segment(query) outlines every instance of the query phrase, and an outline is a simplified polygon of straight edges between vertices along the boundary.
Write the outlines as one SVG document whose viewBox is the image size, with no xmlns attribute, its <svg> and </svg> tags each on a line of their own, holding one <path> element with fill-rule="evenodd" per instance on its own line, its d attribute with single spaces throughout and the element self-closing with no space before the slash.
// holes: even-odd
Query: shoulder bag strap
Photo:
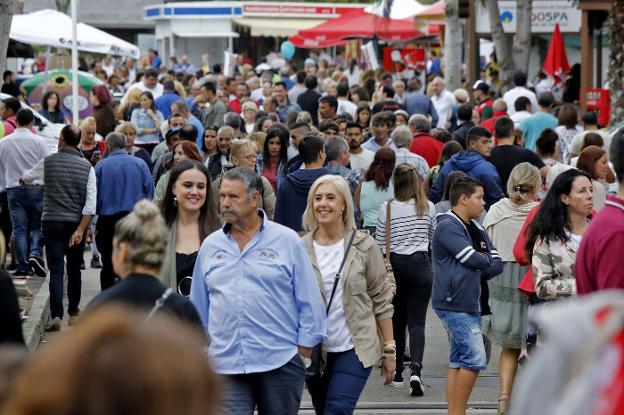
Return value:
<svg viewBox="0 0 624 415">
<path fill-rule="evenodd" d="M 335 294 L 342 270 L 346 261 L 346 259 L 351 247 L 357 231 L 353 230 L 351 237 L 346 247 L 342 261 L 338 270 L 335 276 L 334 282 L 331 295 L 326 308 L 326 314 L 328 314 L 329 310 Z"/>
<path fill-rule="evenodd" d="M 386 213 L 385 234 L 385 258 L 389 263 L 390 259 L 391 234 L 391 204 L 394 199 L 390 199 L 387 203 Z"/>
</svg>

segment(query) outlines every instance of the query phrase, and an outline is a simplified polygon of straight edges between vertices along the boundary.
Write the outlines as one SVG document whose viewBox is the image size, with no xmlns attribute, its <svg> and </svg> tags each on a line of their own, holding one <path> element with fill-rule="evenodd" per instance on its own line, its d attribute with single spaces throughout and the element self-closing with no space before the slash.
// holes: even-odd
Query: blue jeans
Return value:
<svg viewBox="0 0 624 415">
<path fill-rule="evenodd" d="M 305 372 L 304 362 L 297 353 L 291 360 L 281 367 L 268 372 L 224 376 L 226 381 L 223 391 L 223 409 L 221 413 L 231 415 L 251 415 L 256 407 L 259 415 L 294 415 L 298 414 L 304 384 Z"/>
<path fill-rule="evenodd" d="M 345 415 L 353 413 L 359 398 L 366 384 L 373 367 L 365 368 L 359 360 L 354 349 L 345 352 L 337 353 L 328 353 L 326 370 L 321 378 L 314 380 L 308 379 L 306 380 L 316 414 L 321 415 Z"/>
<path fill-rule="evenodd" d="M 448 311 L 448 310 L 435 309 L 435 312 L 441 320 L 445 328 L 449 334 L 450 347 L 449 354 L 449 367 L 455 369 L 463 368 L 467 370 L 476 371 L 485 370 L 487 365 L 486 355 L 481 328 L 480 313 L 468 313 Z"/>
<path fill-rule="evenodd" d="M 16 255 L 16 266 L 17 270 L 25 272 L 29 271 L 28 258 L 33 257 L 42 257 L 42 250 L 43 246 L 41 228 L 41 219 L 43 207 L 43 186 L 21 186 L 7 189 L 7 194 L 8 204 L 13 230 L 14 247 Z"/>
<path fill-rule="evenodd" d="M 81 296 L 81 272 L 80 268 L 83 257 L 85 242 L 84 238 L 79 244 L 69 247 L 69 241 L 79 224 L 78 222 L 45 221 L 42 224 L 44 241 L 50 274 L 49 290 L 50 294 L 50 309 L 52 318 L 58 317 L 62 319 L 64 311 L 63 304 L 63 284 L 65 272 L 65 257 L 67 257 L 67 277 L 68 315 L 78 315 Z"/>
</svg>

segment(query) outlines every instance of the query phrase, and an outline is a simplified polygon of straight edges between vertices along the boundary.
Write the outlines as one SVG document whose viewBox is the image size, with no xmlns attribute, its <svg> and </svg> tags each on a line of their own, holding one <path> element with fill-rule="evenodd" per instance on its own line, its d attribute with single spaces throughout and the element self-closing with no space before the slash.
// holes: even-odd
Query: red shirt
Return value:
<svg viewBox="0 0 624 415">
<path fill-rule="evenodd" d="M 412 144 L 409 150 L 413 153 L 422 156 L 426 160 L 430 167 L 437 166 L 444 144 L 435 138 L 426 133 L 416 133 Z"/>
<path fill-rule="evenodd" d="M 489 106 L 491 107 L 493 104 L 493 99 L 492 100 L 491 98 L 486 100 L 477 106 L 477 111 L 481 117 L 482 114 L 484 109 Z"/>
<path fill-rule="evenodd" d="M 492 133 L 494 133 L 494 124 L 497 119 L 503 116 L 507 116 L 508 114 L 504 111 L 500 111 L 498 112 L 494 112 L 491 118 L 488 119 L 484 121 L 481 125 L 482 127 L 486 129 Z"/>
<path fill-rule="evenodd" d="M 624 264 L 620 256 L 624 253 L 624 200 L 609 195 L 605 206 L 593 219 L 583 236 L 576 259 L 576 269 L 575 273 L 578 294 L 586 294 L 596 291 L 614 288 L 624 288 Z"/>
</svg>

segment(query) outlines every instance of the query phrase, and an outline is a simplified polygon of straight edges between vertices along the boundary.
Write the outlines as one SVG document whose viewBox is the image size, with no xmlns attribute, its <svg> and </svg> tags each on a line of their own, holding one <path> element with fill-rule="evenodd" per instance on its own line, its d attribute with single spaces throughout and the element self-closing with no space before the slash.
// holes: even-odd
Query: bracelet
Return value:
<svg viewBox="0 0 624 415">
<path fill-rule="evenodd" d="M 392 361 L 396 361 L 396 355 L 389 355 L 383 354 L 382 357 L 382 359 Z"/>
<path fill-rule="evenodd" d="M 392 347 L 384 347 L 383 349 L 383 353 L 384 352 L 388 351 L 396 354 L 396 348 Z"/>
<path fill-rule="evenodd" d="M 389 347 L 394 347 L 396 350 L 396 341 L 394 340 L 388 340 L 383 343 L 384 348 L 388 346 Z"/>
</svg>

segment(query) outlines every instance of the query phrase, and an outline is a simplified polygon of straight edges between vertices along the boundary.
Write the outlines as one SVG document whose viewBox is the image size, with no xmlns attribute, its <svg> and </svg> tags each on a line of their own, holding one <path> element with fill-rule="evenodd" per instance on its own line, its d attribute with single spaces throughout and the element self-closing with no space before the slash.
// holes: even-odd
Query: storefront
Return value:
<svg viewBox="0 0 624 415">
<path fill-rule="evenodd" d="M 223 62 L 224 56 L 223 51 L 242 53 L 256 61 L 271 51 L 279 50 L 279 46 L 282 41 L 303 29 L 308 29 L 356 8 L 364 8 L 366 4 L 297 3 L 274 3 L 255 1 L 257 2 L 212 2 L 168 3 L 145 7 L 143 20 L 155 22 L 155 32 L 157 48 L 164 62 L 168 62 L 168 57 L 188 54 L 192 63 L 199 65 L 203 54 L 209 54 L 211 64 Z"/>
</svg>

